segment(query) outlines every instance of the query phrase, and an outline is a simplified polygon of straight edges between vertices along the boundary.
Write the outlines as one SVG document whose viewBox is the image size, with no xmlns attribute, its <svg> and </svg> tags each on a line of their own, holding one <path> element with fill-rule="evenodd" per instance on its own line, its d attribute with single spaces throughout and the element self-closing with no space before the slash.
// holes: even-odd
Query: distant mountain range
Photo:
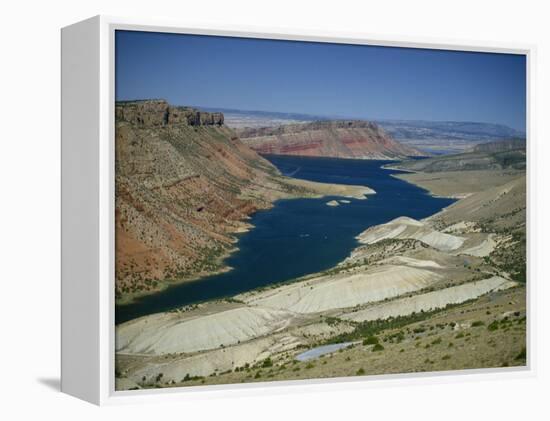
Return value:
<svg viewBox="0 0 550 421">
<path fill-rule="evenodd" d="M 490 123 L 472 122 L 440 121 L 404 120 L 381 120 L 376 122 L 381 126 L 396 139 L 458 139 L 476 141 L 489 141 L 512 138 L 525 138 L 525 133 L 504 125 Z"/>
<path fill-rule="evenodd" d="M 380 126 L 394 139 L 406 145 L 434 154 L 456 153 L 472 149 L 476 144 L 497 141 L 505 139 L 525 139 L 525 133 L 504 125 L 491 123 L 475 122 L 443 121 L 408 120 L 372 120 Z M 202 107 L 196 107 L 208 111 L 219 111 L 224 113 L 225 123 L 230 127 L 240 129 L 246 127 L 254 128 L 279 126 L 294 123 L 302 123 L 314 121 L 341 120 L 343 116 L 323 116 L 294 113 L 288 113 L 242 110 Z"/>
</svg>

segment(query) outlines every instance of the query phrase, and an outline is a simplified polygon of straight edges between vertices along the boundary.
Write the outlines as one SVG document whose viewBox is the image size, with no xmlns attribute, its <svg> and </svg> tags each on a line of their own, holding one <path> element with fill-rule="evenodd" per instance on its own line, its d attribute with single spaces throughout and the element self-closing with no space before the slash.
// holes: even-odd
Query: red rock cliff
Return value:
<svg viewBox="0 0 550 421">
<path fill-rule="evenodd" d="M 285 125 L 276 127 L 256 128 L 247 128 L 239 130 L 239 134 L 243 142 L 259 153 L 268 154 L 332 157 L 343 158 L 372 159 L 398 159 L 410 156 L 423 156 L 421 152 L 415 149 L 404 145 L 394 140 L 376 124 L 368 121 L 355 121 L 319 121 L 310 123 Z"/>
</svg>

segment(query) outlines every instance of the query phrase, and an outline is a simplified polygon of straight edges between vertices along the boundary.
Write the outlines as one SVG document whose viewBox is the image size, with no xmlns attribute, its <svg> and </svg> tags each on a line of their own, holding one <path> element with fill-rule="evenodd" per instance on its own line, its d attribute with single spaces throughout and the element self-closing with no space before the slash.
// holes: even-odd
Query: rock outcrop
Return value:
<svg viewBox="0 0 550 421">
<path fill-rule="evenodd" d="M 138 100 L 136 101 L 130 101 L 118 102 L 115 109 L 117 122 L 126 122 L 143 127 L 153 127 L 182 124 L 192 126 L 201 126 L 216 125 L 221 126 L 224 122 L 224 117 L 222 113 L 217 112 L 213 113 L 201 111 L 189 107 L 175 106 L 171 106 L 164 100 Z"/>
<path fill-rule="evenodd" d="M 253 149 L 260 153 L 265 154 L 294 155 L 365 159 L 399 159 L 411 156 L 423 156 L 421 152 L 413 148 L 401 144 L 393 139 L 376 124 L 368 121 L 318 121 L 302 124 L 292 124 L 275 127 L 253 128 L 245 128 L 238 131 L 242 140 Z"/>
</svg>

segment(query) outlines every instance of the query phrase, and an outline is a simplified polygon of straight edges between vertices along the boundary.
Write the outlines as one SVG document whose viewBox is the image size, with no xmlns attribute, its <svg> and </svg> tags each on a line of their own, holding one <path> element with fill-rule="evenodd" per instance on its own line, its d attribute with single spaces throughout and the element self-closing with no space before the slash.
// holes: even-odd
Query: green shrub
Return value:
<svg viewBox="0 0 550 421">
<path fill-rule="evenodd" d="M 499 322 L 495 320 L 488 325 L 487 329 L 490 331 L 494 331 L 499 329 Z"/>
<path fill-rule="evenodd" d="M 433 345 L 436 345 L 441 344 L 442 340 L 441 338 L 438 338 L 434 340 L 430 343 Z"/>
<path fill-rule="evenodd" d="M 383 351 L 384 349 L 384 348 L 381 344 L 377 343 L 372 349 L 373 352 Z"/>
<path fill-rule="evenodd" d="M 356 373 L 356 375 L 363 375 L 365 374 L 365 370 L 362 368 L 360 368 Z"/>
<path fill-rule="evenodd" d="M 477 320 L 479 321 L 474 321 L 471 326 L 474 327 L 479 327 L 484 325 L 485 323 L 482 321 Z"/>
<path fill-rule="evenodd" d="M 185 382 L 193 380 L 199 380 L 203 378 L 200 376 L 189 376 L 191 375 L 187 373 L 183 379 L 182 378 L 181 382 Z"/>
<path fill-rule="evenodd" d="M 369 337 L 364 339 L 362 343 L 364 344 L 362 345 L 375 345 L 379 343 L 379 339 L 375 336 L 369 336 Z"/>
<path fill-rule="evenodd" d="M 391 317 L 387 319 L 361 322 L 354 324 L 354 330 L 350 332 L 344 333 L 334 336 L 318 345 L 331 344 L 353 341 L 377 334 L 385 330 L 402 328 L 413 323 L 423 321 L 438 313 L 460 306 L 473 301 L 472 299 L 459 304 L 449 304 L 443 308 L 429 311 L 415 312 L 406 316 Z M 413 329 L 414 333 L 421 333 L 427 331 L 423 326 Z"/>
<path fill-rule="evenodd" d="M 403 333 L 403 332 L 400 331 L 395 337 L 397 343 L 399 343 L 403 341 L 405 337 Z"/>
</svg>

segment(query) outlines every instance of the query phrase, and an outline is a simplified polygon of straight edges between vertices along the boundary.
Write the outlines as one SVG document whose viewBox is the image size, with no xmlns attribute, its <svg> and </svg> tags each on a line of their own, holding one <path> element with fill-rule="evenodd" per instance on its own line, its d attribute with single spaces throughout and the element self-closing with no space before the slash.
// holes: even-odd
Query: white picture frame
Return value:
<svg viewBox="0 0 550 421">
<path fill-rule="evenodd" d="M 247 396 L 266 393 L 291 393 L 307 391 L 378 387 L 381 379 L 386 384 L 411 384 L 437 382 L 474 381 L 496 377 L 519 377 L 532 376 L 537 372 L 532 335 L 536 301 L 531 299 L 536 288 L 536 280 L 530 276 L 533 265 L 531 249 L 536 234 L 532 229 L 532 165 L 528 165 L 527 184 L 528 279 L 527 286 L 527 367 L 487 369 L 431 373 L 387 375 L 356 378 L 346 378 L 196 387 L 155 390 L 115 391 L 114 384 L 114 106 L 114 31 L 119 30 L 137 30 L 141 31 L 356 44 L 468 51 L 525 54 L 527 64 L 527 125 L 526 130 L 528 162 L 532 162 L 534 144 L 532 115 L 533 67 L 535 48 L 529 45 L 502 45 L 494 43 L 462 43 L 457 41 L 396 38 L 391 39 L 355 33 L 328 33 L 297 30 L 289 33 L 273 28 L 256 28 L 227 26 L 192 27 L 172 22 L 148 20 L 142 21 L 102 16 L 97 16 L 62 29 L 62 323 L 62 391 L 98 405 L 189 399 L 204 399 L 221 396 Z"/>
</svg>

